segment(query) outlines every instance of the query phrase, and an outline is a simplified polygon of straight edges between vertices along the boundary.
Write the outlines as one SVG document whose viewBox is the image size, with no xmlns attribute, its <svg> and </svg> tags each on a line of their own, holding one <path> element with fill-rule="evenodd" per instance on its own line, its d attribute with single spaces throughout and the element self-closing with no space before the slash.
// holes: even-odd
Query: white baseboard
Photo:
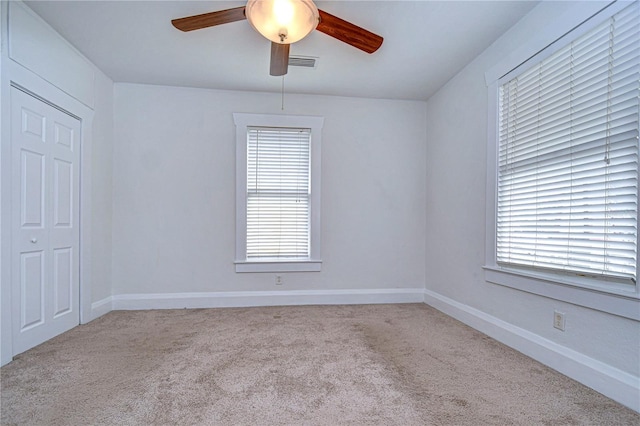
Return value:
<svg viewBox="0 0 640 426">
<path fill-rule="evenodd" d="M 90 321 L 95 319 L 113 310 L 112 304 L 113 306 L 113 295 L 96 302 L 91 303 L 91 314 Z"/>
<path fill-rule="evenodd" d="M 625 372 L 573 350 L 487 314 L 481 311 L 429 290 L 425 290 L 425 303 L 487 335 L 505 344 L 616 401 L 640 413 L 640 378 Z"/>
<path fill-rule="evenodd" d="M 248 307 L 259 306 L 316 305 L 324 305 L 406 303 L 424 303 L 424 290 L 420 288 L 399 288 L 397 289 L 309 290 L 272 291 L 209 292 L 197 293 L 127 294 L 113 295 L 111 302 L 113 310 L 177 309 L 186 308 Z"/>
</svg>

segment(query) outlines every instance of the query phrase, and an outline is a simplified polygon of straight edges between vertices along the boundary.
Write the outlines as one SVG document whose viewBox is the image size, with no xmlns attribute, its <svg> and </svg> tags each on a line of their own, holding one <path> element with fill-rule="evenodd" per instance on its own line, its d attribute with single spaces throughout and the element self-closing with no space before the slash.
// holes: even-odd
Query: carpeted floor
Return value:
<svg viewBox="0 0 640 426">
<path fill-rule="evenodd" d="M 640 425 L 640 415 L 423 304 L 402 305 L 322 306 L 112 312 L 88 324 L 77 328 L 16 357 L 14 361 L 1 369 L 1 423 L 2 425 L 455 425 Z"/>
</svg>

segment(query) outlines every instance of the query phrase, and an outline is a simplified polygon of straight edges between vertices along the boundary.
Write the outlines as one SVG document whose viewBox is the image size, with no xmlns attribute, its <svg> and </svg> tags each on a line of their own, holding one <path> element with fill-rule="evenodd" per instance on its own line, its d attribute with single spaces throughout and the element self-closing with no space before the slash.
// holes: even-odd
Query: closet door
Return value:
<svg viewBox="0 0 640 426">
<path fill-rule="evenodd" d="M 74 327 L 79 324 L 79 200 L 80 120 L 45 102 L 17 88 L 11 87 L 12 216 L 12 299 L 13 347 L 14 355 L 22 352 Z"/>
</svg>

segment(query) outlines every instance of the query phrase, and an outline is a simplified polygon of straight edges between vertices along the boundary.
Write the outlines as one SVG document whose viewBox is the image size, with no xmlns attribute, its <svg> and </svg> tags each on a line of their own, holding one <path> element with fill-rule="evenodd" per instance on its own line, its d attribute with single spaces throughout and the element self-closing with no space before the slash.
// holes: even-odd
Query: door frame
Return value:
<svg viewBox="0 0 640 426">
<path fill-rule="evenodd" d="M 92 320 L 91 299 L 91 162 L 92 130 L 94 113 L 92 109 L 19 64 L 8 58 L 4 48 L 0 63 L 0 120 L 1 125 L 0 142 L 0 234 L 1 238 L 0 253 L 0 366 L 10 362 L 14 354 L 12 338 L 13 326 L 12 322 L 11 243 L 11 191 L 12 187 L 11 166 L 11 139 L 10 118 L 11 110 L 10 91 L 13 86 L 67 113 L 80 119 L 81 127 L 80 143 L 79 236 L 79 274 L 80 324 L 84 324 Z"/>
</svg>

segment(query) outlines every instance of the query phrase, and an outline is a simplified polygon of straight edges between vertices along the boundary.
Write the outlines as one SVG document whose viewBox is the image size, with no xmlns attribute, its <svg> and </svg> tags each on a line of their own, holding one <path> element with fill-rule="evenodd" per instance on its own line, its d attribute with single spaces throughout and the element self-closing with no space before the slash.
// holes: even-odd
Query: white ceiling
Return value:
<svg viewBox="0 0 640 426">
<path fill-rule="evenodd" d="M 291 55 L 320 57 L 316 69 L 290 67 L 285 80 L 285 92 L 378 98 L 425 100 L 536 5 L 533 1 L 424 1 L 316 1 L 320 9 L 365 28 L 384 37 L 384 43 L 378 51 L 369 55 L 317 31 L 291 46 Z M 269 76 L 270 42 L 255 32 L 246 20 L 186 33 L 176 30 L 170 23 L 171 19 L 244 5 L 242 1 L 50 1 L 25 1 L 29 6 L 76 47 L 114 81 L 217 89 L 280 92 L 283 78 Z"/>
</svg>

